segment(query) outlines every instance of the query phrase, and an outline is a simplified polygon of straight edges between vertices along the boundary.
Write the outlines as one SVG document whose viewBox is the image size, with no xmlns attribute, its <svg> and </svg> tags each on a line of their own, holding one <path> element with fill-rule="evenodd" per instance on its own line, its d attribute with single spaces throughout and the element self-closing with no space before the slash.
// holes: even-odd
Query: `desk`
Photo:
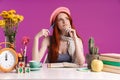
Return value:
<svg viewBox="0 0 120 80">
<path fill-rule="evenodd" d="M 5 80 L 3 79 L 17 80 L 15 79 L 24 80 L 30 80 L 30 79 L 34 80 L 36 79 L 41 80 L 45 79 L 43 80 L 119 80 L 120 78 L 120 74 L 117 74 L 105 72 L 81 72 L 76 70 L 76 68 L 47 68 L 47 66 L 45 63 L 42 68 L 38 71 L 31 71 L 30 73 L 18 74 L 13 71 L 14 72 L 8 73 L 4 73 L 0 72 L 0 79 Z"/>
</svg>

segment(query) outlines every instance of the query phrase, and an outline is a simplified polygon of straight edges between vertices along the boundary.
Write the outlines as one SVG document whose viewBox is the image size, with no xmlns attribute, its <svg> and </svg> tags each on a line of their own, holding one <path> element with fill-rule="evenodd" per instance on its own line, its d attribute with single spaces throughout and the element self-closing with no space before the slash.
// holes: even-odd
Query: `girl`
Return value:
<svg viewBox="0 0 120 80">
<path fill-rule="evenodd" d="M 41 60 L 44 55 L 46 50 L 48 49 L 48 52 L 47 59 L 49 63 L 62 62 L 70 62 L 75 63 L 80 65 L 84 64 L 85 60 L 84 54 L 83 51 L 83 46 L 81 38 L 80 38 L 76 32 L 74 25 L 73 27 L 72 19 L 70 15 L 70 10 L 68 8 L 64 7 L 60 7 L 56 9 L 52 14 L 50 20 L 50 22 L 53 28 L 53 32 L 52 36 L 49 36 L 49 30 L 47 29 L 43 29 L 35 36 L 34 41 L 33 50 L 33 54 L 32 56 L 33 60 L 37 60 L 37 61 Z M 41 46 L 39 50 L 38 48 L 39 40 L 43 35 L 44 37 L 44 38 L 41 44 Z"/>
</svg>

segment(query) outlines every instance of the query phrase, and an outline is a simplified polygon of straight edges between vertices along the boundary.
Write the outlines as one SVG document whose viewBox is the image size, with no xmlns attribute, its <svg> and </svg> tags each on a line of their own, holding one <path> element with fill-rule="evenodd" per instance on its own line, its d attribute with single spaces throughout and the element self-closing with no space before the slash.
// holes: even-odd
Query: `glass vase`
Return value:
<svg viewBox="0 0 120 80">
<path fill-rule="evenodd" d="M 5 35 L 5 42 L 11 43 L 9 44 L 5 44 L 6 49 L 7 48 L 11 48 L 15 49 L 15 36 L 11 35 L 7 35 L 6 37 Z"/>
</svg>

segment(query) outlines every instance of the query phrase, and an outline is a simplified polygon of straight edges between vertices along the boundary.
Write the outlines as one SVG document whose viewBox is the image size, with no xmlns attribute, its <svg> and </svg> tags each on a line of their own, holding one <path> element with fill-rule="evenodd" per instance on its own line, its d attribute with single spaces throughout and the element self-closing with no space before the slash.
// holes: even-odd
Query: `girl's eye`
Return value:
<svg viewBox="0 0 120 80">
<path fill-rule="evenodd" d="M 58 22 L 63 21 L 63 19 L 59 19 Z"/>
<path fill-rule="evenodd" d="M 67 20 L 70 20 L 68 19 L 70 18 L 66 17 Z"/>
<path fill-rule="evenodd" d="M 69 20 L 69 18 L 67 17 L 64 19 L 60 18 L 59 20 L 58 18 L 58 22 L 64 22 L 65 20 Z"/>
</svg>

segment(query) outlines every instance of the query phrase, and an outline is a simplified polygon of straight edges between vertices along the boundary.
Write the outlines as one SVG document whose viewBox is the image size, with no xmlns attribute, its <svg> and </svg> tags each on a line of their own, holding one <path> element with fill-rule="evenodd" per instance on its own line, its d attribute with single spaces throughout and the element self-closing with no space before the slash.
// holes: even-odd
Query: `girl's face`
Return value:
<svg viewBox="0 0 120 80">
<path fill-rule="evenodd" d="M 63 34 L 65 34 L 67 29 L 70 28 L 71 28 L 70 21 L 70 20 L 67 14 L 63 13 L 59 13 L 59 15 L 57 17 L 57 21 L 58 27 Z"/>
</svg>

